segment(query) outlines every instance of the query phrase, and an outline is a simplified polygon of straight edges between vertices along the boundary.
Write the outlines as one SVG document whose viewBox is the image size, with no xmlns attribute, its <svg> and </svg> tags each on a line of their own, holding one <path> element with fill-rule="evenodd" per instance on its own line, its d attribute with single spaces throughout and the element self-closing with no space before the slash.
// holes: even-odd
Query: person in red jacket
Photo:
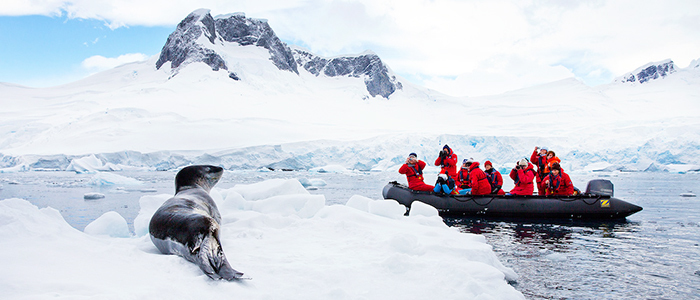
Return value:
<svg viewBox="0 0 700 300">
<path fill-rule="evenodd" d="M 544 180 L 547 187 L 547 195 L 564 196 L 570 196 L 574 194 L 574 187 L 572 182 L 568 174 L 564 173 L 559 164 L 560 163 L 554 162 L 550 168 L 550 173 Z"/>
<path fill-rule="evenodd" d="M 546 191 L 546 187 L 543 180 L 548 174 L 548 149 L 545 147 L 536 147 L 531 156 L 530 161 L 537 167 L 536 180 L 539 195 L 545 195 Z"/>
<path fill-rule="evenodd" d="M 527 161 L 527 159 L 523 158 L 515 165 L 517 166 L 510 171 L 510 177 L 515 181 L 515 187 L 511 190 L 509 194 L 514 195 L 532 195 L 534 191 L 534 186 L 533 181 L 536 175 L 534 170 L 534 166 Z"/>
<path fill-rule="evenodd" d="M 491 187 L 486 175 L 479 167 L 479 162 L 474 161 L 469 167 L 469 174 L 471 189 L 471 195 L 483 195 L 490 194 L 491 190 Z"/>
<path fill-rule="evenodd" d="M 556 156 L 555 152 L 550 150 L 547 154 L 547 165 L 544 172 L 549 173 L 550 171 L 551 166 L 555 163 L 561 163 L 561 160 Z"/>
<path fill-rule="evenodd" d="M 434 164 L 436 166 L 441 166 L 441 173 L 446 174 L 451 177 L 457 182 L 458 181 L 457 172 L 457 165 L 458 160 L 457 156 L 448 145 L 444 145 L 442 150 L 440 151 L 439 156 L 436 160 Z"/>
<path fill-rule="evenodd" d="M 495 169 L 493 167 L 491 162 L 487 160 L 484 164 L 484 172 L 486 175 L 491 187 L 491 194 L 505 195 L 505 192 L 501 188 L 503 184 L 502 174 Z"/>
<path fill-rule="evenodd" d="M 404 164 L 400 167 L 399 172 L 401 174 L 405 174 L 407 178 L 408 184 L 409 189 L 420 191 L 433 191 L 434 186 L 428 185 L 424 183 L 423 170 L 427 164 L 425 162 L 417 159 L 417 155 L 414 153 L 410 153 Z"/>
<path fill-rule="evenodd" d="M 473 158 L 468 158 L 470 159 L 464 159 L 461 167 L 458 173 L 458 179 L 457 181 L 459 189 L 463 190 L 471 188 L 469 176 L 469 167 L 473 162 Z"/>
</svg>

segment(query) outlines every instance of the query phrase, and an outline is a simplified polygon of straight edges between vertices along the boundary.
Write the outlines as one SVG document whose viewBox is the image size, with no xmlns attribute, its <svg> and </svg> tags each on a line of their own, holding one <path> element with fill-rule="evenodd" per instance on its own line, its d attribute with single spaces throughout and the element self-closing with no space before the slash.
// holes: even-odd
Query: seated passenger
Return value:
<svg viewBox="0 0 700 300">
<path fill-rule="evenodd" d="M 562 196 L 569 196 L 573 195 L 575 190 L 572 182 L 568 174 L 564 173 L 559 164 L 559 163 L 554 162 L 550 168 L 550 172 L 544 181 L 547 187 L 547 195 Z"/>
<path fill-rule="evenodd" d="M 469 167 L 470 171 L 469 174 L 471 190 L 471 195 L 483 195 L 490 194 L 491 190 L 491 187 L 489 183 L 486 175 L 479 167 L 479 162 L 475 162 L 471 163 Z"/>
<path fill-rule="evenodd" d="M 511 195 L 533 195 L 534 190 L 534 186 L 533 181 L 535 177 L 535 173 L 533 165 L 529 163 L 528 159 L 523 158 L 518 162 L 516 163 L 516 167 L 512 169 L 510 173 L 510 177 L 514 180 L 515 186 L 509 193 Z"/>
<path fill-rule="evenodd" d="M 461 190 L 469 189 L 470 187 L 469 170 L 469 166 L 473 161 L 472 157 L 468 159 L 464 159 L 461 168 L 458 173 L 458 185 Z"/>
<path fill-rule="evenodd" d="M 503 184 L 502 174 L 495 169 L 493 167 L 491 162 L 487 160 L 484 164 L 484 172 L 486 175 L 491 187 L 491 194 L 505 195 L 505 192 L 501 188 Z"/>
<path fill-rule="evenodd" d="M 455 182 L 451 177 L 445 174 L 439 174 L 433 191 L 436 193 L 441 194 L 457 194 Z"/>
<path fill-rule="evenodd" d="M 417 159 L 417 155 L 414 153 L 410 153 L 404 164 L 400 167 L 399 172 L 401 174 L 405 174 L 407 178 L 408 184 L 409 189 L 420 191 L 433 191 L 434 186 L 428 185 L 424 183 L 423 170 L 427 164 L 425 162 Z"/>
</svg>

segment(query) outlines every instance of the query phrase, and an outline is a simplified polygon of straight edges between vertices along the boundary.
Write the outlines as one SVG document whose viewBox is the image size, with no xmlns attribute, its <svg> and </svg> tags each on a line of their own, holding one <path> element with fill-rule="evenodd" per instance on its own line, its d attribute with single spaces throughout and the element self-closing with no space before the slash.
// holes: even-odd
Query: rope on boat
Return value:
<svg viewBox="0 0 700 300">
<path fill-rule="evenodd" d="M 451 197 L 454 199 L 459 202 L 465 203 L 471 201 L 472 201 L 476 204 L 480 206 L 488 206 L 495 198 L 496 197 L 491 197 L 489 201 L 485 204 L 482 204 L 478 202 L 472 197 L 469 198 L 465 200 L 461 200 L 457 197 Z"/>
<path fill-rule="evenodd" d="M 587 199 L 583 197 L 577 197 L 570 200 L 568 200 L 560 198 L 555 198 L 558 200 L 564 202 L 571 202 L 579 200 L 579 199 L 584 203 L 590 206 L 593 205 L 599 201 L 599 200 L 603 197 L 599 195 L 595 198 L 594 198 L 593 202 L 589 203 L 585 200 Z"/>
</svg>

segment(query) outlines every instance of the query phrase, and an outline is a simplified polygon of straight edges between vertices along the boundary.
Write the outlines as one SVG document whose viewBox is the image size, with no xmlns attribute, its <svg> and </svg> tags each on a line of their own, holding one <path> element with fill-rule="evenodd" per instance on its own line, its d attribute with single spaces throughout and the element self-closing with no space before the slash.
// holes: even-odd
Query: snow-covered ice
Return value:
<svg viewBox="0 0 700 300">
<path fill-rule="evenodd" d="M 116 212 L 108 212 L 90 224 L 81 232 L 68 225 L 57 210 L 50 208 L 39 209 L 25 200 L 9 199 L 0 201 L 0 263 L 3 267 L 0 283 L 3 296 L 12 299 L 60 298 L 141 299 L 223 298 L 252 299 L 525 299 L 508 282 L 518 278 L 511 269 L 502 265 L 482 236 L 461 232 L 444 224 L 434 208 L 417 204 L 408 217 L 397 202 L 353 196 L 346 205 L 326 205 L 323 195 L 310 195 L 297 180 L 269 180 L 258 184 L 234 186 L 228 189 L 214 188 L 211 194 L 222 214 L 221 242 L 225 252 L 233 267 L 253 279 L 240 282 L 212 281 L 194 265 L 177 256 L 160 254 L 147 236 L 148 219 L 170 195 L 150 195 L 141 197 L 141 211 L 134 223 L 135 233 L 125 233 L 126 223 Z"/>
</svg>

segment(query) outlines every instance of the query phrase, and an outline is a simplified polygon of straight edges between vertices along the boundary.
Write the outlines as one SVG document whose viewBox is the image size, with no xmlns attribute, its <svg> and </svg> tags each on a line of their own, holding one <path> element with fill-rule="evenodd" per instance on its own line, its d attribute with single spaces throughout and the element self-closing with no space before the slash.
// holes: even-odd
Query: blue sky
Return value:
<svg viewBox="0 0 700 300">
<path fill-rule="evenodd" d="M 194 2 L 185 0 L 56 0 L 45 1 L 4 0 L 0 8 L 0 81 L 35 87 L 43 87 L 71 82 L 118 64 L 140 60 L 159 53 L 168 36 L 189 13 L 200 8 L 210 9 L 213 16 L 243 11 L 249 17 L 266 19 L 280 38 L 289 44 L 304 46 L 316 54 L 330 56 L 362 53 L 367 50 L 377 53 L 394 72 L 414 83 L 455 96 L 473 96 L 493 94 L 573 77 L 591 86 L 607 83 L 647 63 L 671 59 L 682 69 L 700 56 L 700 0 L 591 0 L 569 1 L 547 0 L 334 0 L 203 0 Z"/>
<path fill-rule="evenodd" d="M 102 21 L 92 19 L 70 19 L 66 17 L 32 16 L 20 16 L 16 17 L 0 17 L 0 82 L 10 82 L 35 87 L 42 87 L 74 81 L 94 72 L 96 68 L 86 68 L 80 64 L 91 56 L 116 57 L 130 53 L 141 53 L 149 56 L 158 54 L 175 26 L 136 26 L 111 29 Z"/>
</svg>

